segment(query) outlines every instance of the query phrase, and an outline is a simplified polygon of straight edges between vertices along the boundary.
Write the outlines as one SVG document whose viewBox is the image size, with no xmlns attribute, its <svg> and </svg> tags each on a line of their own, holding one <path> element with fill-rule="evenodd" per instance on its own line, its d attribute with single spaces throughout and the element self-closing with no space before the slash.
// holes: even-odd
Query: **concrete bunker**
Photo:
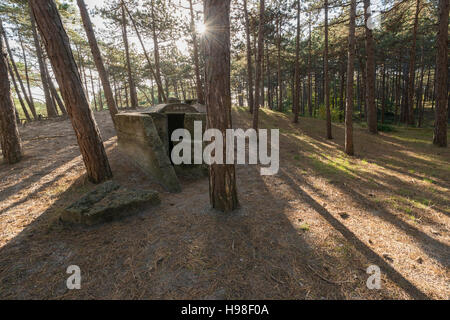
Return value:
<svg viewBox="0 0 450 320">
<path fill-rule="evenodd" d="M 141 112 L 123 113 L 116 115 L 116 127 L 118 138 L 118 144 L 120 151 L 137 164 L 144 171 L 170 192 L 177 192 L 181 191 L 181 186 L 179 180 L 179 176 L 187 176 L 191 177 L 202 176 L 207 173 L 207 167 L 204 165 L 184 165 L 174 166 L 171 160 L 171 154 L 172 150 L 175 145 L 171 140 L 172 133 L 178 129 L 187 129 L 190 133 L 193 140 L 194 138 L 194 121 L 201 121 L 204 132 L 206 125 L 206 113 L 200 112 L 193 106 L 181 103 L 168 103 L 159 105 L 146 109 Z M 190 142 L 195 144 L 195 139 Z"/>
</svg>

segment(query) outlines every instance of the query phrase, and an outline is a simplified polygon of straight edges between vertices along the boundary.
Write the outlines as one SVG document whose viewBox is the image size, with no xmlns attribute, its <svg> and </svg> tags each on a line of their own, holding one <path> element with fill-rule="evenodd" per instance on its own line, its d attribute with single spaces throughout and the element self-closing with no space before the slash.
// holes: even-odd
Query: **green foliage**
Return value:
<svg viewBox="0 0 450 320">
<path fill-rule="evenodd" d="M 379 123 L 378 126 L 378 131 L 381 132 L 395 132 L 395 128 L 393 126 Z"/>
<path fill-rule="evenodd" d="M 340 110 L 337 108 L 330 108 L 332 122 L 342 122 L 342 119 L 344 119 L 344 112 Z M 319 118 L 323 120 L 326 120 L 326 109 L 324 104 L 321 104 L 319 107 Z"/>
</svg>

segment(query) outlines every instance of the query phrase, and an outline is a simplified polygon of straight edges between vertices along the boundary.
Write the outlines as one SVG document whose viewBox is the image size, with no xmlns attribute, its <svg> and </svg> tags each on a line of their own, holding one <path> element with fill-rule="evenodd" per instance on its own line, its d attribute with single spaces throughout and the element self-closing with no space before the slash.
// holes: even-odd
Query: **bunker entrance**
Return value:
<svg viewBox="0 0 450 320">
<path fill-rule="evenodd" d="M 180 129 L 184 129 L 184 126 L 185 114 L 179 113 L 180 114 L 175 113 L 173 114 L 167 114 L 168 124 L 168 128 L 169 148 L 169 157 L 171 162 L 172 162 L 171 155 L 174 145 L 173 141 L 172 140 L 172 135 L 175 130 Z"/>
</svg>

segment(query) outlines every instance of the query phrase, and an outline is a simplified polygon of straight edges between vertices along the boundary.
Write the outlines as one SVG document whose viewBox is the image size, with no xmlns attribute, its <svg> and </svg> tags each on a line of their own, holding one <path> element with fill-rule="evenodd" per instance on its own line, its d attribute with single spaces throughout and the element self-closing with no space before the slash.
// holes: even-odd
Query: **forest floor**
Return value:
<svg viewBox="0 0 450 320">
<path fill-rule="evenodd" d="M 438 149 L 431 145 L 432 129 L 395 128 L 394 132 L 371 135 L 361 128 L 355 128 L 356 157 L 346 157 L 342 151 L 344 133 L 342 124 L 333 124 L 335 140 L 324 140 L 325 124 L 322 120 L 302 118 L 297 126 L 284 114 L 263 109 L 261 116 L 261 128 L 280 128 L 280 173 L 274 176 L 260 176 L 258 166 L 237 166 L 238 191 L 241 208 L 232 214 L 222 214 L 210 209 L 207 178 L 183 181 L 183 193 L 167 194 L 119 152 L 112 124 L 107 111 L 96 114 L 116 181 L 128 186 L 156 189 L 161 192 L 162 204 L 123 220 L 88 228 L 63 226 L 57 218 L 61 210 L 95 186 L 86 181 L 83 164 L 69 120 L 34 123 L 20 129 L 26 156 L 22 162 L 12 166 L 0 164 L 0 299 L 395 299 L 450 299 L 450 148 Z M 81 290 L 68 290 L 66 268 L 71 265 L 79 265 L 82 277 Z M 367 267 L 375 265 L 381 269 L 381 290 L 369 290 L 366 285 Z M 247 112 L 236 108 L 233 113 L 235 127 L 248 128 L 252 120 Z"/>
</svg>

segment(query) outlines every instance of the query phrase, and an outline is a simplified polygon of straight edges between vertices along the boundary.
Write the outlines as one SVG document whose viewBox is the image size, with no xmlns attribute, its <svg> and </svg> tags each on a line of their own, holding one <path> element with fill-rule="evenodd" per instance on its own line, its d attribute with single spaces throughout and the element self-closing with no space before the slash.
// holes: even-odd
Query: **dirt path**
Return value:
<svg viewBox="0 0 450 320">
<path fill-rule="evenodd" d="M 112 124 L 107 112 L 96 113 L 116 181 L 125 184 L 161 191 L 162 205 L 124 220 L 91 228 L 64 228 L 57 220 L 59 211 L 94 186 L 86 182 L 81 158 L 69 121 L 34 124 L 21 130 L 26 152 L 26 160 L 14 166 L 0 165 L 0 298 L 67 299 L 97 298 L 150 299 L 216 299 L 372 299 L 449 298 L 450 229 L 450 149 L 436 149 L 427 143 L 429 134 L 426 130 L 406 130 L 374 137 L 358 129 L 355 136 L 357 157 L 349 159 L 342 154 L 343 129 L 334 125 L 336 140 L 323 140 L 324 122 L 313 119 L 301 119 L 301 124 L 295 127 L 285 115 L 264 110 L 262 127 L 281 128 L 280 174 L 262 178 L 257 167 L 239 166 L 237 172 L 241 209 L 228 216 L 209 209 L 207 179 L 183 182 L 183 193 L 174 195 L 164 192 L 118 152 Z M 66 289 L 66 267 L 77 264 L 82 270 L 82 290 L 70 291 Z M 366 268 L 371 265 L 379 266 L 382 273 L 382 290 L 368 290 Z M 234 110 L 235 126 L 246 128 L 251 119 L 244 110 Z"/>
</svg>

